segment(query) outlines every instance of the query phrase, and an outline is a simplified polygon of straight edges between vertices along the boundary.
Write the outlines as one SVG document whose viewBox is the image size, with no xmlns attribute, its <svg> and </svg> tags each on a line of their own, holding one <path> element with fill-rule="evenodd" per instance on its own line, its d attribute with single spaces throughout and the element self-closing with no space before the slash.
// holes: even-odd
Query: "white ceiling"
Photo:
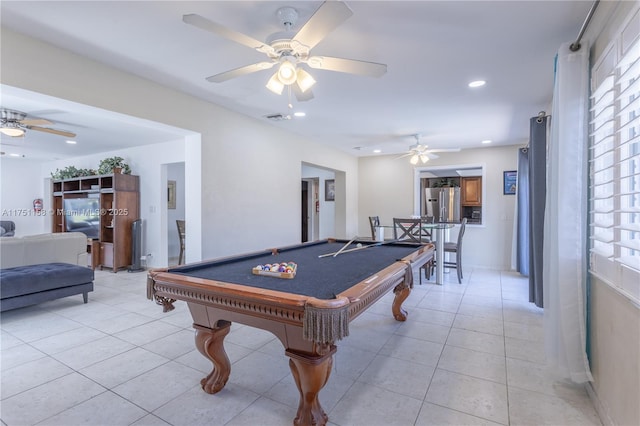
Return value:
<svg viewBox="0 0 640 426">
<path fill-rule="evenodd" d="M 431 148 L 479 148 L 483 139 L 493 140 L 492 146 L 524 144 L 528 138 L 530 117 L 549 107 L 552 94 L 554 57 L 561 43 L 574 41 L 593 1 L 348 1 L 354 15 L 334 30 L 313 49 L 312 53 L 388 64 L 388 72 L 378 79 L 316 69 L 308 71 L 316 78 L 313 100 L 301 103 L 293 100 L 293 110 L 305 111 L 307 117 L 270 123 L 358 156 L 371 155 L 377 147 L 385 154 L 405 152 L 415 141 L 411 134 L 422 134 L 421 141 Z M 205 77 L 266 59 L 263 54 L 181 22 L 183 14 L 195 13 L 262 41 L 280 29 L 275 13 L 281 6 L 294 6 L 300 14 L 299 28 L 320 5 L 320 1 L 289 2 L 277 1 L 5 1 L 0 2 L 2 25 L 17 31 L 253 117 L 289 112 L 287 95 L 277 96 L 264 87 L 273 71 L 262 71 L 221 83 L 208 83 Z M 48 149 L 44 156 L 59 158 L 123 148 L 118 142 L 171 140 L 181 135 L 179 129 L 159 128 L 125 117 L 2 86 L 2 106 L 56 122 L 52 127 L 77 133 L 78 144 L 70 149 L 62 137 L 30 131 L 24 141 L 2 137 L 3 152 L 22 142 L 33 149 L 32 157 L 42 145 Z M 487 85 L 478 89 L 467 88 L 468 81 L 486 79 Z"/>
</svg>

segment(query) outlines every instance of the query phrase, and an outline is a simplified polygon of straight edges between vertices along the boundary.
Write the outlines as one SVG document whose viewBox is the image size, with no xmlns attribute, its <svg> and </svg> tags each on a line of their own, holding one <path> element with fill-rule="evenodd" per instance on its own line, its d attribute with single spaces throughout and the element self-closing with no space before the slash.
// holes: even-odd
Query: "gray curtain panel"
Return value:
<svg viewBox="0 0 640 426">
<path fill-rule="evenodd" d="M 538 116 L 530 119 L 530 140 L 528 156 L 529 160 L 529 249 L 529 301 L 543 309 L 543 237 L 546 193 L 546 161 L 547 127 L 548 116 L 542 117 Z"/>
<path fill-rule="evenodd" d="M 522 276 L 529 276 L 529 251 L 530 245 L 529 220 L 529 198 L 530 194 L 529 185 L 529 161 L 528 148 L 519 148 L 518 153 L 517 195 L 517 204 L 518 208 L 517 225 L 516 269 Z"/>
</svg>

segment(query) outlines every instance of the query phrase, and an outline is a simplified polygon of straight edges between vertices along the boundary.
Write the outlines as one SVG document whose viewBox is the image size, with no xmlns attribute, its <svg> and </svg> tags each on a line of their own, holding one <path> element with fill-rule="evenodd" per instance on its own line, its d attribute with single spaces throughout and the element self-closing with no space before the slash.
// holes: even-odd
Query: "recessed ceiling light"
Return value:
<svg viewBox="0 0 640 426">
<path fill-rule="evenodd" d="M 306 113 L 301 111 L 297 112 L 296 113 L 295 111 L 294 116 L 299 117 L 305 117 L 306 115 Z"/>
<path fill-rule="evenodd" d="M 373 152 L 376 153 L 380 153 L 382 152 L 381 149 L 374 149 Z"/>
<path fill-rule="evenodd" d="M 489 144 L 493 142 L 490 140 L 482 140 L 482 142 L 480 143 L 485 144 Z"/>
<path fill-rule="evenodd" d="M 66 143 L 69 144 L 76 144 L 77 142 L 73 140 L 67 140 Z"/>
<path fill-rule="evenodd" d="M 483 86 L 486 84 L 486 81 L 482 80 L 477 80 L 469 83 L 468 86 L 471 88 L 475 88 Z"/>
</svg>

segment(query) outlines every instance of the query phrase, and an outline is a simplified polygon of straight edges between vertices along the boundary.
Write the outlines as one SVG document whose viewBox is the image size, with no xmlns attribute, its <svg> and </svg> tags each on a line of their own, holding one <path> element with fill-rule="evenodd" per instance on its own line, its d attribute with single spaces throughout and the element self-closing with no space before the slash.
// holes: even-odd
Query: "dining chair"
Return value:
<svg viewBox="0 0 640 426">
<path fill-rule="evenodd" d="M 451 253 L 455 254 L 455 261 L 444 261 L 443 266 L 444 268 L 453 269 L 457 269 L 457 275 L 458 281 L 461 285 L 463 276 L 462 267 L 462 244 L 467 222 L 467 218 L 463 218 L 456 242 L 444 242 L 444 253 Z"/>
<path fill-rule="evenodd" d="M 435 217 L 433 216 L 422 216 L 421 219 L 422 219 L 422 223 L 427 224 L 434 224 L 435 222 Z M 432 234 L 431 230 L 423 227 L 421 231 L 423 235 L 429 238 L 429 240 L 432 240 Z"/>
<path fill-rule="evenodd" d="M 424 271 L 424 275 L 426 279 L 430 279 L 435 271 L 435 251 L 431 258 L 420 267 L 420 271 Z M 435 216 L 423 216 L 422 219 L 423 223 L 431 224 L 435 223 Z M 432 234 L 431 231 L 427 231 L 426 229 L 423 229 L 423 232 L 431 239 Z M 419 281 L 422 285 L 422 273 L 420 272 L 419 277 Z"/>
<path fill-rule="evenodd" d="M 380 226 L 380 221 L 379 216 L 369 216 L 369 221 L 371 229 L 371 234 L 372 240 L 376 241 L 376 228 Z"/>
<path fill-rule="evenodd" d="M 394 240 L 402 240 L 410 242 L 414 242 L 423 244 L 431 242 L 430 234 L 422 228 L 423 220 L 419 218 L 403 219 L 405 218 L 393 218 Z M 427 278 L 431 276 L 434 266 L 435 259 L 433 255 L 424 263 L 419 267 L 418 271 L 424 270 Z M 419 284 L 422 285 L 422 273 L 419 271 Z"/>
<path fill-rule="evenodd" d="M 405 240 L 412 242 L 425 243 L 431 242 L 431 234 L 422 227 L 423 221 L 421 218 L 393 218 L 393 223 L 394 239 Z"/>
<path fill-rule="evenodd" d="M 176 220 L 176 221 L 178 232 L 180 247 L 179 260 L 178 264 L 180 265 L 184 263 L 185 242 L 186 230 L 185 220 Z"/>
</svg>

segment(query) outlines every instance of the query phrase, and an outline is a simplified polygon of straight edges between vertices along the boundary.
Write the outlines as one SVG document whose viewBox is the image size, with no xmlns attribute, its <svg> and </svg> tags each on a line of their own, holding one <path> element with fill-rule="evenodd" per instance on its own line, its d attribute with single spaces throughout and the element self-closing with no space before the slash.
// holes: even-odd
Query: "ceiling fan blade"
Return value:
<svg viewBox="0 0 640 426">
<path fill-rule="evenodd" d="M 439 158 L 439 156 L 435 154 L 430 153 L 432 152 L 428 152 L 425 154 L 425 156 L 426 154 L 429 159 L 435 159 Z"/>
<path fill-rule="evenodd" d="M 303 102 L 308 101 L 314 98 L 313 92 L 309 88 L 307 91 L 303 92 L 300 88 L 297 82 L 291 86 L 294 88 L 292 89 L 296 98 L 299 102 Z"/>
<path fill-rule="evenodd" d="M 183 16 L 183 22 L 201 29 L 221 36 L 235 42 L 268 54 L 272 53 L 275 55 L 273 48 L 263 42 L 241 33 L 234 31 L 201 16 L 197 14 L 187 14 Z"/>
<path fill-rule="evenodd" d="M 325 1 L 315 12 L 311 17 L 297 33 L 292 40 L 299 42 L 311 49 L 315 46 L 329 33 L 336 28 L 353 14 L 350 8 L 344 3 L 340 1 Z"/>
<path fill-rule="evenodd" d="M 42 119 L 24 119 L 17 121 L 21 124 L 26 125 L 34 125 L 38 126 L 47 125 L 52 125 L 55 123 L 48 121 L 50 120 Z"/>
<path fill-rule="evenodd" d="M 272 68 L 274 66 L 274 62 L 260 62 L 231 70 L 211 76 L 206 78 L 207 81 L 212 82 L 218 83 L 222 82 L 244 75 Z"/>
<path fill-rule="evenodd" d="M 27 129 L 32 130 L 49 133 L 67 137 L 72 138 L 76 137 L 75 133 L 59 130 L 41 127 L 35 126 L 27 126 L 26 125 Z"/>
<path fill-rule="evenodd" d="M 385 74 L 387 70 L 387 65 L 378 63 L 324 56 L 312 56 L 307 61 L 307 65 L 312 68 L 326 70 L 341 72 L 374 77 L 379 77 Z"/>
<path fill-rule="evenodd" d="M 458 152 L 462 149 L 458 148 L 453 148 L 449 149 L 429 149 L 426 151 L 430 153 L 439 152 Z"/>
<path fill-rule="evenodd" d="M 399 159 L 414 155 L 416 153 L 411 152 L 407 152 L 409 153 L 406 153 L 402 155 L 396 157 L 393 159 Z"/>
</svg>

